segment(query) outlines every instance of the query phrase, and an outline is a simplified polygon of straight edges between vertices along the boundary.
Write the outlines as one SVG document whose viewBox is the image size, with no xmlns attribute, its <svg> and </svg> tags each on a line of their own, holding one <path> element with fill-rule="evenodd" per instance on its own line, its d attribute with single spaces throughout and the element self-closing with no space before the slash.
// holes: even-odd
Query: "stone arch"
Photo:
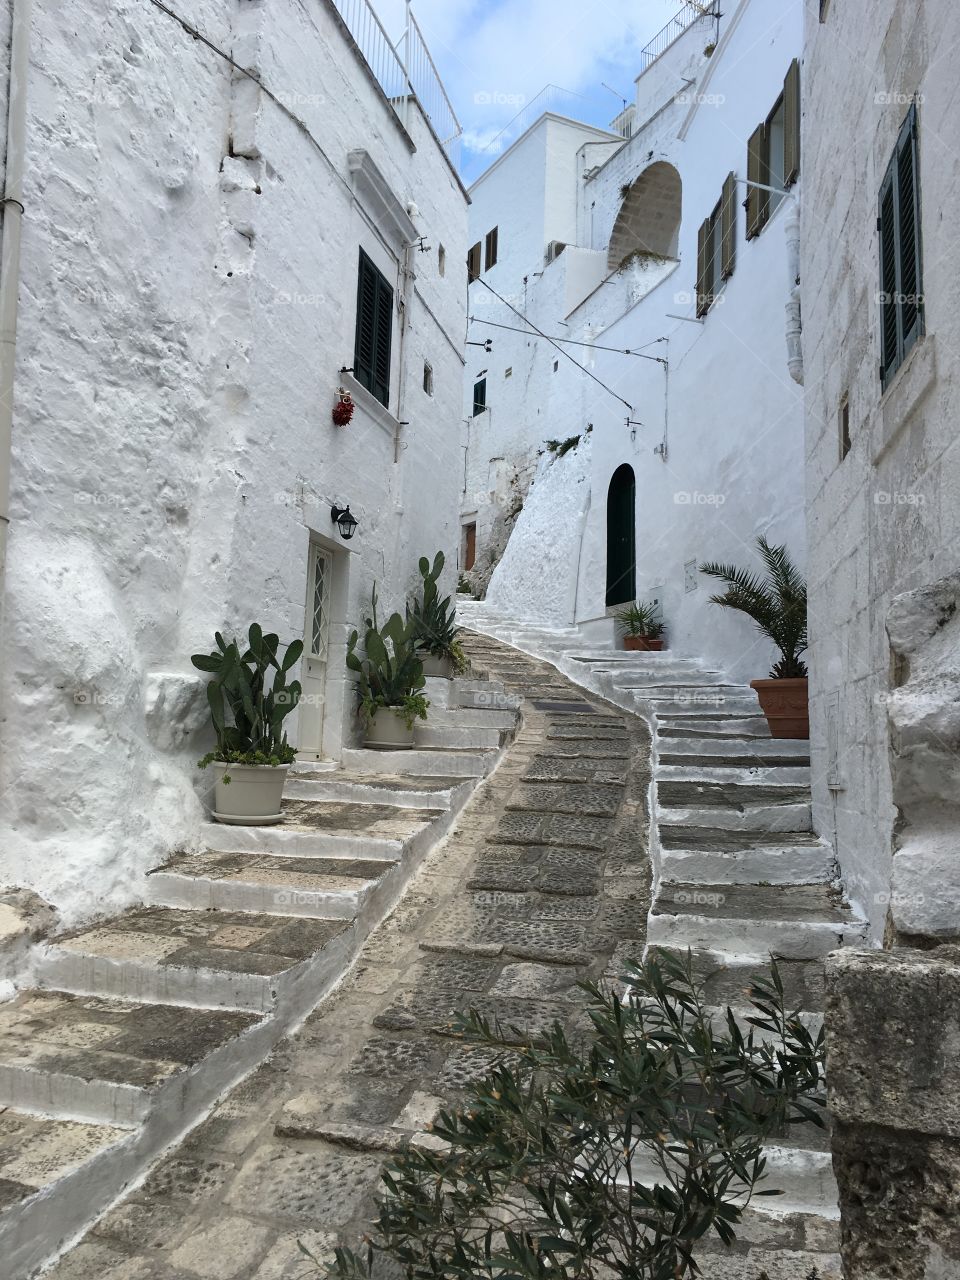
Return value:
<svg viewBox="0 0 960 1280">
<path fill-rule="evenodd" d="M 651 165 L 624 191 L 622 204 L 613 228 L 608 253 L 608 271 L 616 271 L 631 253 L 638 251 L 664 258 L 677 258 L 682 201 L 682 181 L 674 165 L 661 161 Z"/>
<path fill-rule="evenodd" d="M 634 602 L 636 596 L 636 558 L 635 535 L 636 485 L 633 468 L 626 463 L 618 467 L 611 479 L 608 491 L 606 516 L 607 528 L 606 601 L 607 607 Z"/>
</svg>

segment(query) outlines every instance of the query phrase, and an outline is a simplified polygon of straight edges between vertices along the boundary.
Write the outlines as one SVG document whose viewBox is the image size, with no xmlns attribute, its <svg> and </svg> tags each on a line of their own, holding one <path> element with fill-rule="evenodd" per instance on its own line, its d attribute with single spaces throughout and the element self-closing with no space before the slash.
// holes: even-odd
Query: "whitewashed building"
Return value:
<svg viewBox="0 0 960 1280">
<path fill-rule="evenodd" d="M 960 719 L 957 693 L 960 673 L 960 368 L 956 290 L 960 261 L 955 225 L 960 189 L 955 116 L 955 51 L 960 41 L 960 10 L 948 0 L 820 0 L 807 6 L 802 276 L 809 546 L 812 785 L 816 828 L 832 842 L 851 901 L 870 922 L 874 950 L 836 954 L 831 977 L 826 1019 L 834 1132 L 834 1165 L 840 1188 L 845 1276 L 852 1280 L 899 1274 L 932 1280 L 960 1274 L 958 1179 L 960 1144 L 956 1118 L 960 908 Z"/>
<path fill-rule="evenodd" d="M 36 889 L 69 920 L 131 901 L 146 870 L 196 838 L 207 786 L 194 761 L 208 747 L 204 685 L 189 656 L 257 620 L 287 641 L 306 637 L 305 700 L 290 736 L 305 753 L 333 759 L 359 732 L 344 666 L 345 645 L 376 580 L 385 609 L 403 601 L 421 555 L 454 548 L 457 537 L 467 198 L 448 152 L 459 127 L 414 26 L 405 36 L 409 76 L 365 0 L 314 0 L 306 5 L 192 3 L 186 7 L 83 3 L 34 7 L 26 54 L 22 244 L 16 353 L 5 576 L 0 881 Z M 360 525 L 345 543 L 330 511 L 348 506 Z M 331 420 L 342 386 L 356 403 L 349 426 Z"/>
<path fill-rule="evenodd" d="M 757 533 L 786 544 L 802 567 L 805 543 L 801 367 L 797 323 L 801 0 L 771 6 L 756 0 L 715 7 L 687 4 L 644 55 L 631 110 L 614 123 L 628 138 L 545 117 L 471 187 L 472 284 L 470 341 L 492 340 L 492 351 L 468 347 L 466 409 L 468 428 L 462 547 L 475 537 L 477 564 L 484 568 L 484 537 L 498 515 L 525 504 L 487 597 L 492 607 L 548 623 L 577 624 L 586 636 L 613 638 L 612 612 L 630 599 L 659 600 L 672 651 L 716 662 L 741 680 L 766 676 L 774 654 L 743 622 L 712 607 L 696 565 L 710 557 L 750 565 Z M 544 190 L 556 215 L 545 223 L 540 213 Z M 496 263 L 488 266 L 489 232 L 495 230 Z M 540 468 L 529 495 L 523 479 Z"/>
</svg>

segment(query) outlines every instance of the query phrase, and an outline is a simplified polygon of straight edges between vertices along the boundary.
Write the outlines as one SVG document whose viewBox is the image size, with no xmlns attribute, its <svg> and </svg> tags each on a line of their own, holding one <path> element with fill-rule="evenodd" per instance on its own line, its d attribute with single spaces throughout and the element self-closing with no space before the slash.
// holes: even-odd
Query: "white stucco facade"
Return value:
<svg viewBox="0 0 960 1280">
<path fill-rule="evenodd" d="M 960 876 L 955 834 L 957 829 L 955 577 L 960 556 L 960 454 L 956 430 L 960 377 L 955 288 L 960 259 L 950 216 L 960 194 L 960 170 L 953 145 L 955 74 L 944 52 L 960 40 L 960 12 L 947 0 L 861 2 L 829 5 L 821 23 L 815 6 L 808 6 L 806 39 L 805 180 L 802 271 L 810 557 L 811 727 L 815 824 L 834 844 L 849 894 L 870 920 L 876 942 L 891 933 L 903 939 L 955 937 L 960 929 Z M 879 192 L 910 105 L 917 107 L 924 332 L 885 389 L 881 386 Z M 842 456 L 843 403 L 848 403 L 849 452 Z"/>
<path fill-rule="evenodd" d="M 704 657 L 742 680 L 766 676 L 775 654 L 746 621 L 709 605 L 710 583 L 694 571 L 707 558 L 756 566 L 752 544 L 759 533 L 786 544 L 800 567 L 805 561 L 802 390 L 788 368 L 787 311 L 796 276 L 797 209 L 803 175 L 757 237 L 748 241 L 742 202 L 746 195 L 747 138 L 778 102 L 789 66 L 801 54 L 803 13 L 800 0 L 776 6 L 743 0 L 716 18 L 699 19 L 637 80 L 636 130 L 628 142 L 606 142 L 577 157 L 577 242 L 527 280 L 488 278 L 541 332 L 586 344 L 555 347 L 533 334 L 510 334 L 474 322 L 471 339 L 494 338 L 493 354 L 468 348 L 468 395 L 475 372 L 487 365 L 489 411 L 471 426 L 467 473 L 478 477 L 492 455 L 525 442 L 531 458 L 544 440 L 590 435 L 590 497 L 578 554 L 566 564 L 576 583 L 569 593 L 549 574 L 527 603 L 530 618 L 545 617 L 558 597 L 573 602 L 564 623 L 577 622 L 589 635 L 614 635 L 607 605 L 607 497 L 612 475 L 626 463 L 633 469 L 636 487 L 636 596 L 661 602 L 670 648 L 681 655 Z M 718 202 L 729 173 L 737 179 L 735 268 L 703 321 L 696 319 L 697 233 Z M 512 207 L 515 188 L 509 152 L 481 185 L 498 188 L 500 208 Z M 536 540 L 520 533 L 525 520 L 539 520 L 535 485 L 514 533 L 537 555 Z M 524 328 L 524 320 L 501 312 L 482 317 Z M 495 605 L 502 575 L 494 574 L 488 598 Z M 489 190 L 483 192 L 491 225 L 497 221 Z M 480 317 L 473 300 L 485 287 L 471 285 L 471 313 Z"/>
<path fill-rule="evenodd" d="M 443 548 L 453 562 L 458 528 L 466 195 L 416 102 L 390 104 L 328 0 L 293 6 L 189 0 L 178 11 L 215 49 L 151 4 L 35 5 L 28 98 L 27 170 L 4 632 L 0 881 L 34 888 L 71 920 L 134 900 L 147 870 L 195 841 L 209 786 L 194 761 L 210 744 L 203 686 L 189 655 L 212 648 L 214 630 L 233 633 L 258 620 L 286 643 L 304 635 L 311 540 L 331 553 L 329 650 L 320 754 L 331 759 L 358 736 L 355 706 L 343 664 L 346 640 L 377 582 L 384 609 L 398 606 L 417 577 L 416 558 Z M 341 369 L 353 366 L 359 252 L 362 247 L 395 290 L 389 403 L 385 407 Z M 361 524 L 353 541 L 344 543 L 330 517 L 332 503 L 349 506 Z M 331 416 L 341 383 L 353 392 L 357 412 L 348 427 L 334 427 Z M 233 71 L 227 56 L 262 82 Z"/>
</svg>

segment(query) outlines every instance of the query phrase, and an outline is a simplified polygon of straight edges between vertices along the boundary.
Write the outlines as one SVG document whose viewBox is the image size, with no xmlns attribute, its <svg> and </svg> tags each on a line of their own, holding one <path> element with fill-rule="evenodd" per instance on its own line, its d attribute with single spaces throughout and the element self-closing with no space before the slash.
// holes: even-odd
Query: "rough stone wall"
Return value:
<svg viewBox="0 0 960 1280">
<path fill-rule="evenodd" d="M 831 4 L 822 26 L 811 9 L 806 38 L 803 156 L 805 197 L 802 218 L 803 338 L 806 375 L 806 466 L 810 552 L 811 722 L 815 824 L 834 843 L 848 892 L 870 918 L 876 939 L 883 937 L 889 910 L 897 800 L 892 789 L 886 704 L 899 677 L 885 626 L 895 597 L 956 573 L 960 552 L 960 449 L 954 424 L 960 411 L 960 326 L 952 283 L 960 269 L 960 250 L 940 211 L 954 206 L 960 193 L 960 161 L 942 148 L 953 127 L 953 81 L 938 52 L 960 40 L 960 10 L 948 0 L 859 0 L 853 4 Z M 878 193 L 912 96 L 919 95 L 920 181 L 926 331 L 885 393 L 880 384 Z M 897 885 L 898 895 L 924 896 L 933 912 L 941 887 L 937 864 L 913 860 L 916 882 Z M 839 423 L 844 396 L 849 402 L 851 450 L 841 459 Z M 908 687 L 897 694 L 898 715 L 904 714 L 912 697 Z M 914 929 L 923 922 L 914 916 L 896 927 Z"/>
<path fill-rule="evenodd" d="M 144 872 L 177 846 L 195 842 L 205 789 L 193 763 L 208 742 L 202 684 L 189 665 L 189 653 L 210 647 L 214 628 L 233 630 L 257 618 L 289 640 L 303 634 L 309 537 L 328 538 L 339 568 L 328 712 L 334 744 L 354 734 L 353 707 L 337 657 L 376 579 L 387 607 L 401 602 L 421 554 L 443 547 L 454 561 L 464 281 L 459 270 L 438 276 L 438 244 L 455 264 L 466 250 L 466 199 L 414 106 L 406 132 L 356 56 L 326 0 L 295 6 L 192 0 L 179 11 L 216 46 L 261 75 L 274 100 L 154 6 L 122 0 L 105 7 L 83 2 L 34 5 L 34 54 L 29 85 L 28 212 L 24 228 L 10 544 L 7 571 L 2 767 L 3 880 L 35 889 L 73 920 L 135 899 Z M 350 428 L 334 428 L 330 416 L 342 366 L 352 366 L 358 248 L 363 243 L 407 300 L 396 319 L 389 413 L 361 397 Z M 347 154 L 365 149 L 402 208 L 414 200 L 432 253 L 406 255 L 387 234 L 382 212 L 352 188 Z M 330 502 L 350 502 L 362 525 L 348 552 L 332 534 Z M 434 365 L 434 397 L 421 391 L 424 358 Z M 430 504 L 414 500 L 421 484 L 430 486 Z"/>
</svg>

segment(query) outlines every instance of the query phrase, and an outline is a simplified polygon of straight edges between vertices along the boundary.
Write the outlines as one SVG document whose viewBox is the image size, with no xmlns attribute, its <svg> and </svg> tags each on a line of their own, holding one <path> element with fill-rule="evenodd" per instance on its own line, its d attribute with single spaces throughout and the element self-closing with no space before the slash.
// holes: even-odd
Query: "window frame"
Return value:
<svg viewBox="0 0 960 1280">
<path fill-rule="evenodd" d="M 472 283 L 479 278 L 482 272 L 482 242 L 478 241 L 469 250 L 467 256 L 467 265 L 468 283 Z"/>
<path fill-rule="evenodd" d="M 497 225 L 488 232 L 485 238 L 484 249 L 484 270 L 488 271 L 497 264 L 498 260 L 499 234 L 499 226 Z"/>
<path fill-rule="evenodd" d="M 384 274 L 361 245 L 359 253 L 353 377 L 383 406 L 389 408 L 393 359 L 394 289 Z M 370 344 L 369 361 L 365 358 L 363 347 L 364 318 L 369 308 L 373 308 L 370 312 Z M 373 293 L 371 301 L 366 286 L 368 281 Z"/>
<path fill-rule="evenodd" d="M 885 392 L 917 343 L 926 332 L 923 290 L 922 210 L 920 185 L 919 114 L 914 101 L 902 124 L 878 194 L 878 238 L 880 323 L 879 327 L 881 391 Z M 908 247 L 903 240 L 903 185 L 901 172 L 904 162 L 910 165 L 913 232 L 912 242 Z M 891 299 L 885 259 L 885 237 L 887 225 L 885 207 L 889 197 L 891 206 L 890 234 L 893 238 L 893 290 Z M 913 255 L 914 291 L 911 295 L 905 288 L 904 273 L 907 248 Z M 888 350 L 888 314 L 893 316 L 893 345 Z M 908 325 L 906 321 L 908 296 L 916 313 Z M 895 309 L 890 314 L 886 309 L 891 306 Z"/>
</svg>

